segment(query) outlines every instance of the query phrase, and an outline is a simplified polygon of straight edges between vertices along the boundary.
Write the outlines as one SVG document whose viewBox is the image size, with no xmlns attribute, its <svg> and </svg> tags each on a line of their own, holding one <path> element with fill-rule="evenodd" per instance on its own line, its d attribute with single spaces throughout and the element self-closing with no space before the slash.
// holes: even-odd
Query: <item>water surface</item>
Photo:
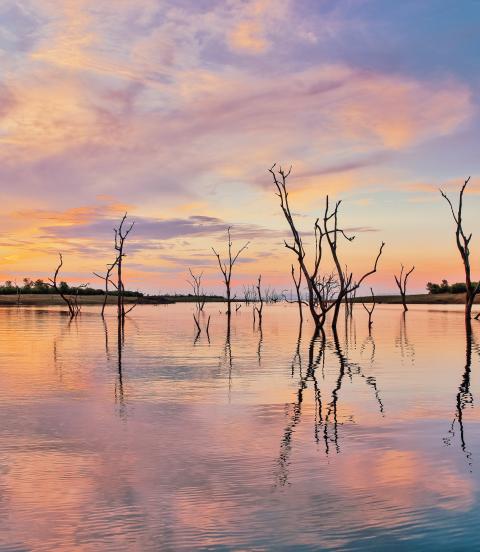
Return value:
<svg viewBox="0 0 480 552">
<path fill-rule="evenodd" d="M 254 327 L 251 312 L 245 307 L 232 317 L 230 332 L 219 305 L 206 305 L 211 318 L 210 341 L 204 331 L 196 340 L 191 305 L 139 306 L 126 321 L 122 336 L 112 310 L 103 321 L 96 307 L 87 308 L 72 322 L 57 309 L 0 308 L 0 551 L 55 550 L 386 550 L 463 550 L 478 547 L 480 455 L 480 429 L 476 398 L 479 394 L 480 324 L 468 342 L 460 308 L 416 306 L 404 317 L 398 306 L 377 306 L 370 336 L 363 308 L 356 307 L 353 320 L 340 324 L 338 339 L 331 335 L 312 339 L 313 328 L 306 322 L 300 330 L 296 306 L 280 305 L 265 307 L 262 328 Z"/>
</svg>

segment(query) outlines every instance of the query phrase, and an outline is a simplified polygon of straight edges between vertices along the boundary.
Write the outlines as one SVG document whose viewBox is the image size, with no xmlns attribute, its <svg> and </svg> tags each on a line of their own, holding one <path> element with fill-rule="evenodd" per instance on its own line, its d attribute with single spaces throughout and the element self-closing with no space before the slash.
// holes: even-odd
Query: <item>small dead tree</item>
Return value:
<svg viewBox="0 0 480 552">
<path fill-rule="evenodd" d="M 203 272 L 197 275 L 193 273 L 190 267 L 189 269 L 190 277 L 187 281 L 192 288 L 195 299 L 196 306 L 199 312 L 203 311 L 206 301 L 205 297 L 205 293 L 202 287 L 202 282 Z"/>
<path fill-rule="evenodd" d="M 218 252 L 213 247 L 212 249 L 217 259 L 220 270 L 221 270 L 226 288 L 227 308 L 226 315 L 231 316 L 231 305 L 232 301 L 231 292 L 232 269 L 239 256 L 248 246 L 250 242 L 246 242 L 234 255 L 232 252 L 231 227 L 228 227 L 227 231 L 228 241 L 228 260 L 223 262 Z"/>
<path fill-rule="evenodd" d="M 369 333 L 371 330 L 371 328 L 373 324 L 372 318 L 373 312 L 375 308 L 376 304 L 375 297 L 372 287 L 370 289 L 372 300 L 371 304 L 372 304 L 371 308 L 367 307 L 362 301 L 362 304 L 364 308 L 368 314 L 368 323 Z"/>
<path fill-rule="evenodd" d="M 463 200 L 464 192 L 470 180 L 469 176 L 464 182 L 459 193 L 458 207 L 455 212 L 453 204 L 449 197 L 440 189 L 441 196 L 448 202 L 456 228 L 455 232 L 456 240 L 456 244 L 458 249 L 464 266 L 466 290 L 465 309 L 465 320 L 470 323 L 472 308 L 476 296 L 480 291 L 480 281 L 474 286 L 471 277 L 470 252 L 469 246 L 472 236 L 471 232 L 467 237 L 463 227 Z"/>
<path fill-rule="evenodd" d="M 68 308 L 69 312 L 71 318 L 77 317 L 81 310 L 81 307 L 78 303 L 78 294 L 80 289 L 85 287 L 89 284 L 83 284 L 75 288 L 75 293 L 73 297 L 66 295 L 62 289 L 62 285 L 58 283 L 58 276 L 61 269 L 63 265 L 63 257 L 61 253 L 59 253 L 59 263 L 55 271 L 53 279 L 49 277 L 50 286 L 59 294 L 62 299 L 66 304 Z"/>
<path fill-rule="evenodd" d="M 103 318 L 109 294 L 109 282 L 117 289 L 117 285 L 111 280 L 111 276 L 114 269 L 117 264 L 119 259 L 118 258 L 112 263 L 107 265 L 107 269 L 105 275 L 101 275 L 95 272 L 92 273 L 97 277 L 103 280 L 105 285 L 104 290 L 105 295 L 101 311 L 101 315 Z"/>
<path fill-rule="evenodd" d="M 410 275 L 414 270 L 416 266 L 413 266 L 409 271 L 404 273 L 404 267 L 402 263 L 400 274 L 399 276 L 395 275 L 394 276 L 396 284 L 399 289 L 402 301 L 404 312 L 408 312 L 408 308 L 406 300 L 406 292 L 407 282 Z"/>
<path fill-rule="evenodd" d="M 273 178 L 282 211 L 291 231 L 293 243 L 284 242 L 286 247 L 295 253 L 302 272 L 307 284 L 309 308 L 317 330 L 323 329 L 327 315 L 331 310 L 333 313 L 331 326 L 336 329 L 340 308 L 344 299 L 360 287 L 364 280 L 377 271 L 377 266 L 385 245 L 382 241 L 372 268 L 355 281 L 353 277 L 353 272 L 343 271 L 338 251 L 338 239 L 342 238 L 352 242 L 355 236 L 348 236 L 344 230 L 338 226 L 338 212 L 341 202 L 337 202 L 331 208 L 328 195 L 326 197 L 324 214 L 322 222 L 318 217 L 314 225 L 315 249 L 315 258 L 312 269 L 308 267 L 306 261 L 306 254 L 302 237 L 295 224 L 289 202 L 289 194 L 287 188 L 287 180 L 291 172 L 291 168 L 286 172 L 280 167 L 277 171 L 275 163 L 269 170 Z M 335 267 L 334 274 L 321 276 L 320 272 L 325 249 L 329 252 Z"/>
<path fill-rule="evenodd" d="M 295 301 L 291 299 L 289 300 L 284 292 L 283 296 L 283 300 L 290 304 L 295 303 L 298 305 L 299 312 L 300 324 L 304 323 L 303 322 L 303 305 L 309 305 L 302 298 L 301 292 L 302 272 L 301 267 L 299 267 L 298 280 L 295 274 L 294 266 L 292 263 L 291 268 L 291 273 L 295 288 L 296 292 L 296 299 Z"/>
<path fill-rule="evenodd" d="M 249 305 L 250 303 L 251 302 L 255 300 L 255 287 L 250 285 L 246 286 L 244 284 L 243 288 L 244 292 L 244 299 L 245 305 Z"/>
<path fill-rule="evenodd" d="M 259 275 L 258 281 L 256 286 L 257 294 L 257 299 L 260 305 L 260 307 L 256 306 L 255 304 L 254 308 L 258 314 L 259 326 L 263 325 L 262 324 L 263 308 L 264 303 L 262 294 L 261 285 L 261 275 Z"/>
<path fill-rule="evenodd" d="M 127 213 L 125 213 L 121 220 L 118 228 L 114 228 L 114 238 L 115 236 L 114 246 L 117 253 L 117 260 L 116 264 L 117 268 L 117 300 L 118 318 L 123 320 L 126 314 L 124 297 L 125 287 L 124 287 L 122 270 L 123 266 L 123 259 L 126 255 L 124 252 L 124 248 L 125 242 L 136 221 L 132 221 L 128 228 L 124 226 L 127 218 Z M 129 313 L 133 307 L 128 310 Z"/>
</svg>

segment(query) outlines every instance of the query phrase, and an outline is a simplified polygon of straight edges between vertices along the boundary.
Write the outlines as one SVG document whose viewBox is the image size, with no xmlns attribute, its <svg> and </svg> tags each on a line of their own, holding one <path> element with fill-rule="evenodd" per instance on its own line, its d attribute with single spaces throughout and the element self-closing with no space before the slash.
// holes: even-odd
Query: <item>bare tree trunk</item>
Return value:
<svg viewBox="0 0 480 552">
<path fill-rule="evenodd" d="M 127 213 L 125 213 L 121 220 L 119 227 L 114 229 L 115 242 L 114 242 L 117 253 L 117 314 L 119 319 L 124 320 L 125 316 L 124 295 L 125 287 L 124 287 L 122 271 L 123 259 L 126 255 L 124 252 L 124 247 L 125 241 L 136 222 L 134 220 L 127 229 L 123 228 L 127 217 Z"/>
<path fill-rule="evenodd" d="M 462 218 L 463 214 L 463 197 L 465 189 L 470 180 L 469 176 L 465 181 L 459 193 L 459 198 L 457 212 L 455 212 L 452 202 L 446 194 L 441 189 L 440 192 L 448 203 L 456 226 L 456 232 L 455 232 L 457 248 L 458 249 L 464 266 L 466 290 L 465 311 L 465 320 L 470 324 L 472 307 L 476 296 L 480 290 L 480 281 L 474 285 L 471 279 L 471 272 L 469 244 L 472 237 L 471 233 L 467 236 L 464 231 Z"/>
<path fill-rule="evenodd" d="M 404 267 L 402 263 L 401 268 L 400 276 L 394 275 L 395 281 L 399 289 L 402 301 L 404 312 L 408 312 L 408 308 L 406 300 L 406 288 L 408 279 L 410 275 L 415 269 L 414 265 L 408 272 L 404 274 Z"/>
<path fill-rule="evenodd" d="M 232 298 L 231 297 L 231 287 L 232 269 L 239 256 L 248 246 L 250 242 L 246 242 L 244 246 L 240 248 L 234 256 L 232 252 L 231 229 L 230 226 L 227 230 L 228 240 L 228 261 L 226 262 L 222 261 L 219 254 L 213 247 L 212 249 L 217 259 L 220 269 L 222 273 L 226 289 L 227 309 L 226 314 L 230 317 L 232 312 L 231 307 Z"/>
<path fill-rule="evenodd" d="M 59 253 L 59 264 L 56 269 L 53 279 L 48 279 L 50 280 L 50 284 L 60 296 L 66 304 L 68 308 L 69 312 L 71 318 L 77 317 L 81 310 L 81 307 L 78 303 L 78 293 L 80 288 L 87 287 L 88 284 L 82 284 L 76 288 L 76 293 L 73 300 L 66 296 L 58 285 L 58 275 L 63 264 L 63 258 L 61 253 Z"/>
<path fill-rule="evenodd" d="M 299 266 L 299 273 L 298 280 L 296 279 L 295 274 L 294 266 L 292 263 L 291 269 L 292 279 L 293 279 L 296 291 L 297 301 L 299 312 L 300 323 L 303 324 L 303 307 L 302 309 L 303 302 L 301 298 L 301 290 L 302 272 Z"/>
<path fill-rule="evenodd" d="M 191 269 L 192 268 L 188 268 L 191 278 L 191 279 L 186 280 L 192 288 L 198 312 L 203 311 L 205 304 L 205 294 L 202 288 L 202 283 L 203 271 L 199 275 L 195 275 Z"/>
<path fill-rule="evenodd" d="M 108 298 L 109 288 L 109 283 L 112 283 L 116 289 L 118 289 L 116 284 L 111 281 L 111 274 L 114 268 L 117 264 L 119 260 L 118 256 L 117 259 L 111 264 L 107 266 L 107 270 L 104 277 L 94 271 L 93 274 L 104 281 L 104 294 L 105 292 L 104 300 L 102 306 L 101 312 L 101 316 L 104 317 L 104 314 Z"/>
<path fill-rule="evenodd" d="M 258 299 L 260 303 L 260 308 L 256 307 L 257 306 L 254 307 L 256 310 L 258 314 L 259 320 L 259 327 L 261 327 L 262 323 L 263 302 L 263 299 L 261 289 L 261 274 L 258 279 L 257 287 L 257 291 Z"/>
<path fill-rule="evenodd" d="M 370 288 L 372 299 L 372 306 L 373 307 L 369 308 L 363 302 L 362 304 L 364 308 L 368 314 L 368 325 L 369 333 L 371 332 L 371 328 L 373 324 L 372 317 L 376 304 L 375 300 L 375 296 L 372 288 Z"/>
</svg>

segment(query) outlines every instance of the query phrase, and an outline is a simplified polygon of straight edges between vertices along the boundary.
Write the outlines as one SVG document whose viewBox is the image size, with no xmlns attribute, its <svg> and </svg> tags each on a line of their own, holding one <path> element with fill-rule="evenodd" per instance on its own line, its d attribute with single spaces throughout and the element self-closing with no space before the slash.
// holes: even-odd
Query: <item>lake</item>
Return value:
<svg viewBox="0 0 480 552">
<path fill-rule="evenodd" d="M 296 305 L 265 306 L 261 330 L 253 324 L 251 308 L 243 306 L 232 318 L 230 332 L 220 304 L 206 304 L 211 317 L 209 338 L 204 331 L 196 338 L 192 305 L 139 306 L 127 318 L 123 332 L 119 331 L 113 309 L 102 321 L 98 307 L 86 307 L 73 322 L 56 308 L 0 308 L 1 363 L 0 368 L 0 551 L 89 550 L 464 550 L 479 547 L 480 427 L 476 401 L 480 391 L 480 322 L 475 321 L 469 347 L 461 308 L 454 306 L 413 306 L 405 318 L 398 305 L 377 305 L 370 336 L 363 307 L 355 306 L 353 319 L 341 319 L 338 336 L 314 337 L 312 325 L 306 321 L 300 332 Z"/>
</svg>

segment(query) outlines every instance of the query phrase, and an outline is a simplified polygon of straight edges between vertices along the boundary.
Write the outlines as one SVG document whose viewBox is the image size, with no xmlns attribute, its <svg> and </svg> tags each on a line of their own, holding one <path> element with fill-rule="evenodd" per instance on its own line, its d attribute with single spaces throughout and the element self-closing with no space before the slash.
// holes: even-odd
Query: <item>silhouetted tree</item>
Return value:
<svg viewBox="0 0 480 552">
<path fill-rule="evenodd" d="M 382 242 L 374 262 L 373 268 L 354 281 L 352 272 L 344 271 L 338 253 L 338 239 L 342 238 L 352 242 L 355 236 L 348 236 L 343 229 L 338 227 L 338 211 L 341 201 L 336 202 L 334 207 L 330 207 L 328 194 L 326 198 L 323 220 L 317 219 L 314 224 L 315 246 L 315 259 L 312 269 L 307 268 L 306 255 L 301 235 L 295 224 L 289 203 L 287 187 L 287 180 L 291 172 L 291 167 L 286 173 L 281 167 L 275 171 L 275 163 L 269 170 L 273 178 L 282 211 L 289 225 L 293 239 L 293 245 L 285 242 L 285 246 L 294 252 L 307 283 L 309 308 L 317 329 L 323 328 L 328 313 L 333 309 L 332 328 L 336 328 L 340 307 L 345 298 L 359 288 L 365 279 L 375 272 L 385 244 Z M 325 241 L 335 268 L 335 274 L 320 275 L 321 263 L 323 258 Z"/>
<path fill-rule="evenodd" d="M 236 254 L 232 253 L 231 229 L 230 226 L 227 230 L 228 242 L 228 259 L 226 262 L 221 260 L 219 253 L 213 248 L 212 249 L 217 259 L 220 270 L 221 270 L 226 288 L 227 304 L 227 315 L 231 316 L 231 304 L 232 300 L 231 293 L 231 287 L 232 269 L 239 256 L 248 246 L 250 242 L 246 242 L 244 246 L 240 248 Z"/>
<path fill-rule="evenodd" d="M 371 304 L 372 304 L 371 308 L 367 307 L 364 302 L 362 304 L 364 308 L 368 314 L 368 323 L 369 333 L 371 330 L 371 328 L 373 324 L 372 318 L 373 312 L 375 308 L 376 304 L 375 297 L 372 287 L 370 289 L 372 300 Z"/>
<path fill-rule="evenodd" d="M 126 212 L 121 220 L 118 228 L 114 228 L 114 233 L 115 239 L 114 246 L 117 253 L 117 260 L 116 264 L 117 268 L 117 294 L 118 318 L 123 320 L 126 314 L 124 301 L 125 291 L 122 272 L 123 264 L 123 259 L 126 255 L 124 252 L 124 248 L 125 242 L 135 223 L 133 220 L 127 229 L 124 226 L 127 216 Z M 136 305 L 127 310 L 130 312 Z"/>
<path fill-rule="evenodd" d="M 87 284 L 83 284 L 73 289 L 74 295 L 72 296 L 66 296 L 65 285 L 68 291 L 70 289 L 65 282 L 58 283 L 58 277 L 60 270 L 63 265 L 63 258 L 61 253 L 59 253 L 59 263 L 55 271 L 53 279 L 49 279 L 51 285 L 60 296 L 67 306 L 71 317 L 72 318 L 76 317 L 80 312 L 81 308 L 78 302 L 78 292 L 80 288 L 88 286 Z"/>
<path fill-rule="evenodd" d="M 402 263 L 401 268 L 400 276 L 394 275 L 395 281 L 399 289 L 402 301 L 403 307 L 405 312 L 408 311 L 408 308 L 406 300 L 406 292 L 407 282 L 410 275 L 414 270 L 415 268 L 413 265 L 410 271 L 404 273 L 404 267 Z"/>
<path fill-rule="evenodd" d="M 261 287 L 261 274 L 258 279 L 258 282 L 256 286 L 257 294 L 257 298 L 260 305 L 259 307 L 255 305 L 254 309 L 257 311 L 259 320 L 259 326 L 260 328 L 262 324 L 263 308 L 263 304 L 264 304 Z"/>
<path fill-rule="evenodd" d="M 464 268 L 466 289 L 465 310 L 465 320 L 470 323 L 472 307 L 476 296 L 480 291 L 480 282 L 474 287 L 472 286 L 470 256 L 470 251 L 469 246 L 472 236 L 471 232 L 467 237 L 463 227 L 463 198 L 465 189 L 471 177 L 468 177 L 460 189 L 457 210 L 455 211 L 451 199 L 440 189 L 441 196 L 448 202 L 455 225 L 455 230 L 456 244 L 460 254 Z"/>
<path fill-rule="evenodd" d="M 109 282 L 118 290 L 117 286 L 111 279 L 111 275 L 115 267 L 118 263 L 119 258 L 117 257 L 113 263 L 107 265 L 107 269 L 105 275 L 103 276 L 95 272 L 93 274 L 104 281 L 104 292 L 105 294 L 103 304 L 102 303 L 101 316 L 103 317 L 108 298 L 109 290 Z"/>
<path fill-rule="evenodd" d="M 202 287 L 202 282 L 203 272 L 197 275 L 193 273 L 190 267 L 189 269 L 190 277 L 187 281 L 192 288 L 198 312 L 203 311 L 205 303 L 205 293 Z"/>
</svg>

